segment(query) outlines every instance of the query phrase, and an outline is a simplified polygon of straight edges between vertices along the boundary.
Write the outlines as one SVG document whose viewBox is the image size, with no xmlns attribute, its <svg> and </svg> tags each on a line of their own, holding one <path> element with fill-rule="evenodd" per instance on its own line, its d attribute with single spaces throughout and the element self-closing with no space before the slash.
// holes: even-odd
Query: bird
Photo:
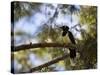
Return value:
<svg viewBox="0 0 100 75">
<path fill-rule="evenodd" d="M 74 59 L 76 56 L 76 49 L 72 48 L 69 48 L 70 52 L 70 58 Z M 76 44 L 73 34 L 69 31 L 68 32 L 68 36 L 72 44 Z"/>
<path fill-rule="evenodd" d="M 65 36 L 67 33 L 69 29 L 69 27 L 67 26 L 61 26 L 63 27 L 59 27 L 63 30 L 62 36 Z"/>
<path fill-rule="evenodd" d="M 68 36 L 72 44 L 76 44 L 75 39 L 71 31 L 69 31 L 69 27 L 67 26 L 63 26 L 59 27 L 61 28 L 63 32 L 62 31 L 62 35 L 63 37 L 67 35 L 68 33 Z M 70 52 L 70 58 L 74 60 L 76 56 L 76 49 L 72 48 L 69 48 Z"/>
<path fill-rule="evenodd" d="M 72 33 L 73 32 L 68 31 L 68 37 L 69 37 L 72 44 L 76 44 L 75 39 Z"/>
</svg>

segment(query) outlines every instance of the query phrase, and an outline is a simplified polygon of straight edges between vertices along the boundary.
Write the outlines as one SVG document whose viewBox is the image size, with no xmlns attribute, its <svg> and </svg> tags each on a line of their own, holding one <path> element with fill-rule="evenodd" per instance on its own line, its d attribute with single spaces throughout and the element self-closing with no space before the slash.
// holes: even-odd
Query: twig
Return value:
<svg viewBox="0 0 100 75">
<path fill-rule="evenodd" d="M 63 56 L 60 56 L 50 61 L 38 66 L 33 68 L 26 72 L 20 72 L 23 73 L 30 73 L 40 70 L 45 67 L 47 67 L 60 61 L 68 57 L 70 55 L 66 53 L 67 54 L 63 54 Z"/>
</svg>

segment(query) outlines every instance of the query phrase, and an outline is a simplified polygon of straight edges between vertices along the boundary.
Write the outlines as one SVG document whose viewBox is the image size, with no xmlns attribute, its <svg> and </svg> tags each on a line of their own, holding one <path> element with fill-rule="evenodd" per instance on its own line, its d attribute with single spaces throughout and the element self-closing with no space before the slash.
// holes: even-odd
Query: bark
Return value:
<svg viewBox="0 0 100 75">
<path fill-rule="evenodd" d="M 22 50 L 27 50 L 33 48 L 39 48 L 52 47 L 57 47 L 70 48 L 75 48 L 75 45 L 71 44 L 66 44 L 54 43 L 38 43 L 32 44 L 33 43 L 29 44 L 26 44 L 18 46 L 11 46 L 11 51 L 14 52 Z"/>
<path fill-rule="evenodd" d="M 23 73 L 30 73 L 40 70 L 45 67 L 47 67 L 58 62 L 67 58 L 68 56 L 69 58 L 69 54 L 64 54 L 54 59 L 43 64 L 33 68 L 26 72 L 20 72 Z"/>
</svg>

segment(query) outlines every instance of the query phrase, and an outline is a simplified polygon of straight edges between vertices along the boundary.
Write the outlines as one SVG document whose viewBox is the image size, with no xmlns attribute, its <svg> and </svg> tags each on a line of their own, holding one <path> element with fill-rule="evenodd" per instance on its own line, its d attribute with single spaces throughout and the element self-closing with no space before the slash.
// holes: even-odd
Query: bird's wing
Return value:
<svg viewBox="0 0 100 75">
<path fill-rule="evenodd" d="M 76 44 L 75 39 L 72 33 L 73 32 L 68 31 L 68 36 L 70 40 L 73 44 Z"/>
</svg>

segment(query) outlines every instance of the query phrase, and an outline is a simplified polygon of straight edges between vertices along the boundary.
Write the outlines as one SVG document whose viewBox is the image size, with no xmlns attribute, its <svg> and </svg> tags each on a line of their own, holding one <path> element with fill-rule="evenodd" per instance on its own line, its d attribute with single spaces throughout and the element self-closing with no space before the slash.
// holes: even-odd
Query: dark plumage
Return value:
<svg viewBox="0 0 100 75">
<path fill-rule="evenodd" d="M 76 44 L 73 34 L 69 31 L 69 27 L 67 26 L 61 26 L 63 27 L 59 27 L 63 30 L 62 36 L 65 36 L 68 32 L 68 36 L 72 44 Z M 70 48 L 69 47 L 70 53 L 70 58 L 74 59 L 76 56 L 76 49 Z"/>
<path fill-rule="evenodd" d="M 76 44 L 73 34 L 69 31 L 68 32 L 68 36 L 70 40 L 72 43 L 72 44 Z"/>
<path fill-rule="evenodd" d="M 67 26 L 61 26 L 63 27 L 59 27 L 63 30 L 62 36 L 65 36 L 67 33 L 69 29 L 69 27 Z"/>
<path fill-rule="evenodd" d="M 76 56 L 76 49 L 73 49 L 69 48 L 70 52 L 70 58 L 74 59 Z"/>
<path fill-rule="evenodd" d="M 68 33 L 64 31 L 63 31 L 62 34 L 62 36 L 64 36 Z"/>
<path fill-rule="evenodd" d="M 76 49 L 70 48 L 69 47 L 70 53 L 70 58 L 74 59 L 76 56 Z M 68 32 L 68 36 L 72 44 L 76 44 L 73 34 L 69 31 Z"/>
</svg>

